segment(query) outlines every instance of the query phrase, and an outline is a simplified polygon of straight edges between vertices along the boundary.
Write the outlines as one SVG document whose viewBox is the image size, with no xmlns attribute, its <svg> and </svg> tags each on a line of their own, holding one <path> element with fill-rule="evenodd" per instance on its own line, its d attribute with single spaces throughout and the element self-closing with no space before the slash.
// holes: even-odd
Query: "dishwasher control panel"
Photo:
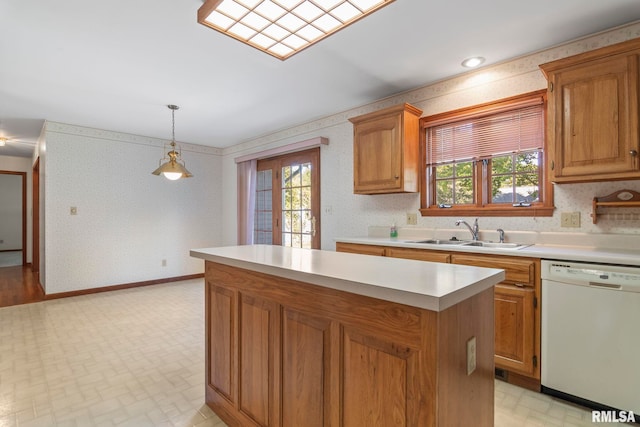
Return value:
<svg viewBox="0 0 640 427">
<path fill-rule="evenodd" d="M 542 260 L 542 279 L 556 281 L 556 282 L 621 290 L 621 291 L 640 292 L 640 268 L 636 267 L 615 266 L 574 262 L 552 261 Z"/>
</svg>

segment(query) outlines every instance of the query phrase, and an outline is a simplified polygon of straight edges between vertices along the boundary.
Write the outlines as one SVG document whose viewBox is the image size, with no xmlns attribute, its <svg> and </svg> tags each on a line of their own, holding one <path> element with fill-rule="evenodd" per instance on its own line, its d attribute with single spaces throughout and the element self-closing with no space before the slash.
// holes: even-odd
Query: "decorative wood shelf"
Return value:
<svg viewBox="0 0 640 427">
<path fill-rule="evenodd" d="M 600 197 L 594 197 L 592 211 L 591 217 L 592 215 L 593 224 L 597 223 L 598 212 L 597 211 L 598 207 L 621 207 L 625 208 L 634 207 L 640 207 L 640 193 L 632 190 L 620 190 L 609 195 Z"/>
</svg>

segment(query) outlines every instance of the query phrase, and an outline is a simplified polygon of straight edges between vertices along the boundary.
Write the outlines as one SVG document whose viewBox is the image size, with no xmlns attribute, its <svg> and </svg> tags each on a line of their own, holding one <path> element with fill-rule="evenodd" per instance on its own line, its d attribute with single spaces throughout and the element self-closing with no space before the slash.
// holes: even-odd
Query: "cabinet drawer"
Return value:
<svg viewBox="0 0 640 427">
<path fill-rule="evenodd" d="M 352 253 L 369 255 L 384 256 L 385 254 L 385 247 L 372 245 L 368 245 L 336 242 L 336 251 L 339 252 Z"/>
<path fill-rule="evenodd" d="M 525 258 L 483 255 L 451 254 L 451 262 L 455 264 L 460 264 L 480 267 L 505 269 L 505 280 L 500 283 L 513 284 L 519 286 L 525 286 L 534 287 L 536 278 L 536 260 Z"/>
<path fill-rule="evenodd" d="M 386 250 L 386 256 L 391 257 L 409 259 L 425 261 L 446 263 L 450 263 L 451 259 L 451 255 L 442 251 L 433 251 L 418 249 L 387 247 Z"/>
</svg>

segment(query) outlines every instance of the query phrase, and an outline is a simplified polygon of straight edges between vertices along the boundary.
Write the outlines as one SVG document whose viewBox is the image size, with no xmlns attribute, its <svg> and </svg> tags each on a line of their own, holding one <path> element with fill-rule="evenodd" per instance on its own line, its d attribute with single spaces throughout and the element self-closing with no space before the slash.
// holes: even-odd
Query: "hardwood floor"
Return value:
<svg viewBox="0 0 640 427">
<path fill-rule="evenodd" d="M 35 302 L 44 300 L 44 294 L 38 282 L 37 274 L 32 273 L 30 267 L 22 266 L 14 266 L 10 267 L 4 267 L 0 268 L 0 307 L 4 307 Z"/>
</svg>

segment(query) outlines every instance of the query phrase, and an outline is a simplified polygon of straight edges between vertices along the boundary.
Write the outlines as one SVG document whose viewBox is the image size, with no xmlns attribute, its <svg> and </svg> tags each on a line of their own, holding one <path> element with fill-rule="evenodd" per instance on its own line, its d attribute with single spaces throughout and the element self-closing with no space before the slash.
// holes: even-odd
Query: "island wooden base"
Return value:
<svg viewBox="0 0 640 427">
<path fill-rule="evenodd" d="M 307 427 L 326 426 L 365 427 L 494 426 L 494 354 L 493 287 L 441 312 L 435 312 L 206 261 L 206 402 L 229 426 L 266 426 Z M 476 370 L 467 376 L 467 340 L 476 336 Z"/>
</svg>

